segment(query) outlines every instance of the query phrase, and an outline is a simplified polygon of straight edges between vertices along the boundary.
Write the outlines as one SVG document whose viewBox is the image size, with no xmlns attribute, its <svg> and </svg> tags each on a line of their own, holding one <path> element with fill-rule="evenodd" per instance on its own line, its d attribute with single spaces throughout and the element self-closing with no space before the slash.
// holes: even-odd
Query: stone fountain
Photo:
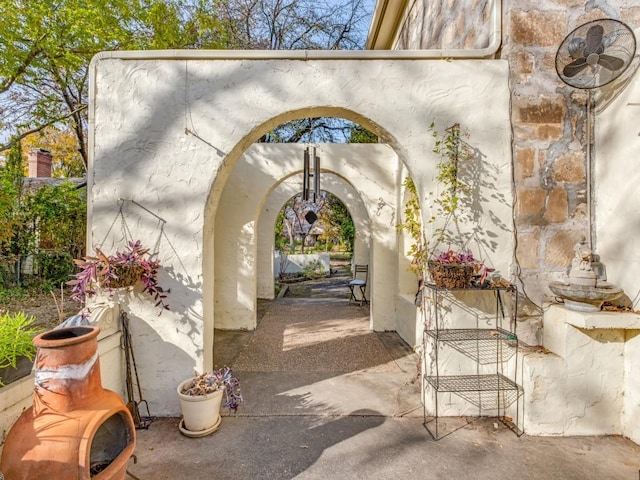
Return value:
<svg viewBox="0 0 640 480">
<path fill-rule="evenodd" d="M 603 303 L 617 299 L 623 294 L 623 290 L 606 281 L 606 276 L 603 265 L 599 261 L 599 256 L 593 254 L 584 237 L 574 248 L 575 253 L 567 282 L 559 281 L 550 282 L 549 287 L 552 292 L 563 299 L 566 307 L 572 310 L 585 312 L 600 311 Z"/>
</svg>

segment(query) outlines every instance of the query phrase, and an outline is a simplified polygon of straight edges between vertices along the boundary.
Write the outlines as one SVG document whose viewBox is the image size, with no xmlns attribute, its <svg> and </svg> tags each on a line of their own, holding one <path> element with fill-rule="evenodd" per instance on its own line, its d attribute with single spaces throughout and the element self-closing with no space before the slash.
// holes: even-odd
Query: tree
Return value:
<svg viewBox="0 0 640 480">
<path fill-rule="evenodd" d="M 229 35 L 238 48 L 251 49 L 294 50 L 304 49 L 311 50 L 353 50 L 362 49 L 367 35 L 370 15 L 364 0 L 344 0 L 340 2 L 324 0 L 230 0 L 221 4 L 220 9 L 224 16 L 224 24 L 230 28 Z"/>
<path fill-rule="evenodd" d="M 353 252 L 355 236 L 355 227 L 351 216 L 345 204 L 339 198 L 334 195 L 327 193 L 325 210 L 326 214 L 323 218 L 329 226 L 328 231 L 337 232 L 340 244 L 345 247 L 349 252 Z"/>
<path fill-rule="evenodd" d="M 191 0 L 106 0 L 41 0 L 37 2 L 24 0 L 4 0 L 0 5 L 0 115 L 3 120 L 0 128 L 13 134 L 12 139 L 7 145 L 0 146 L 0 151 L 5 150 L 15 142 L 51 125 L 74 132 L 78 150 L 86 169 L 87 161 L 87 116 L 89 63 L 94 55 L 105 50 L 161 48 L 217 48 L 229 46 L 225 35 L 226 29 L 221 27 L 216 15 L 219 1 Z"/>
<path fill-rule="evenodd" d="M 322 190 L 320 197 L 315 203 L 301 200 L 303 195 L 299 194 L 292 198 L 284 205 L 279 214 L 275 230 L 276 237 L 275 242 L 279 249 L 285 250 L 285 239 L 288 240 L 288 250 L 295 253 L 295 238 L 300 237 L 302 245 L 301 253 L 304 253 L 305 240 L 315 224 L 321 225 L 324 230 L 323 239 L 329 244 L 335 239 L 349 250 L 353 252 L 353 243 L 355 235 L 355 229 L 350 215 L 344 203 L 337 196 Z M 312 223 L 307 222 L 306 215 L 311 211 L 315 213 L 318 219 Z"/>
<path fill-rule="evenodd" d="M 349 143 L 378 143 L 378 137 L 374 134 L 360 125 L 355 124 L 351 126 L 349 133 Z"/>
<path fill-rule="evenodd" d="M 289 49 L 347 49 L 362 48 L 366 35 L 368 13 L 362 0 L 346 0 L 340 3 L 312 0 L 38 0 L 3 0 L 0 5 L 0 129 L 12 135 L 12 141 L 0 147 L 0 152 L 10 148 L 12 143 L 50 126 L 73 132 L 77 142 L 77 149 L 85 167 L 87 163 L 87 115 L 89 62 L 94 55 L 103 50 L 206 48 Z"/>
<path fill-rule="evenodd" d="M 68 182 L 54 186 L 45 185 L 36 190 L 29 189 L 24 183 L 21 148 L 18 141 L 9 153 L 5 167 L 0 169 L 0 286 L 23 286 L 22 274 L 27 258 L 35 262 L 35 266 L 40 269 L 41 279 L 57 284 L 67 278 L 72 268 L 72 258 L 82 256 L 84 252 L 86 215 L 85 193 L 79 191 L 76 186 Z"/>
<path fill-rule="evenodd" d="M 229 35 L 240 48 L 253 49 L 296 50 L 300 49 L 313 50 L 358 50 L 363 48 L 366 38 L 371 14 L 364 0 L 345 0 L 341 2 L 321 0 L 237 0 L 228 2 L 222 9 L 227 15 L 225 24 L 233 29 Z M 354 124 L 343 119 L 322 117 L 297 119 L 281 125 L 266 133 L 259 141 L 270 143 L 326 142 L 331 143 L 344 143 L 349 137 L 349 133 Z"/>
<path fill-rule="evenodd" d="M 20 222 L 17 215 L 17 211 L 22 193 L 23 181 L 21 154 L 20 145 L 18 142 L 11 150 L 7 156 L 7 160 L 4 168 L 0 169 L 0 258 L 8 257 L 12 252 L 12 245 L 16 230 L 20 227 Z"/>
<path fill-rule="evenodd" d="M 85 171 L 84 164 L 77 148 L 77 143 L 76 138 L 73 132 L 68 130 L 62 130 L 50 126 L 38 132 L 28 136 L 22 140 L 23 161 L 23 165 L 27 165 L 29 151 L 36 148 L 42 148 L 51 152 L 52 156 L 52 177 L 59 178 L 82 177 Z"/>
</svg>

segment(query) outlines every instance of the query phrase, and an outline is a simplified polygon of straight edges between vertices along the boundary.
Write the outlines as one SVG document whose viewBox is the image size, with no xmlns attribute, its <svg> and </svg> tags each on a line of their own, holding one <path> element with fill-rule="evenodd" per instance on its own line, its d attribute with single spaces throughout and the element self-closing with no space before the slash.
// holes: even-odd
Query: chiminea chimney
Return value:
<svg viewBox="0 0 640 480">
<path fill-rule="evenodd" d="M 52 171 L 52 154 L 46 150 L 37 148 L 28 152 L 29 177 L 40 178 L 47 178 L 51 177 Z"/>
</svg>

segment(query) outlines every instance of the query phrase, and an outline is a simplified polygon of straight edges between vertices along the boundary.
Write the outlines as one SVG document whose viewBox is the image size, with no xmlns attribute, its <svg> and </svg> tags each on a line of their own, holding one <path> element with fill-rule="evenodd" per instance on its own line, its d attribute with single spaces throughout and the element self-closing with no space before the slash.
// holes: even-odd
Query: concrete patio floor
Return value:
<svg viewBox="0 0 640 480">
<path fill-rule="evenodd" d="M 640 446 L 622 437 L 592 437 L 570 438 L 518 436 L 493 419 L 482 418 L 437 441 L 424 429 L 417 370 L 418 356 L 393 332 L 374 333 L 368 330 L 368 308 L 349 304 L 343 290 L 326 288 L 308 298 L 284 298 L 261 304 L 262 319 L 255 332 L 215 332 L 214 360 L 217 366 L 230 365 L 241 380 L 245 402 L 234 417 L 224 410 L 220 429 L 206 438 L 187 438 L 179 433 L 177 417 L 156 419 L 148 429 L 137 431 L 136 463 L 130 462 L 129 478 L 150 480 L 163 479 L 323 479 L 533 479 L 640 479 Z"/>
</svg>

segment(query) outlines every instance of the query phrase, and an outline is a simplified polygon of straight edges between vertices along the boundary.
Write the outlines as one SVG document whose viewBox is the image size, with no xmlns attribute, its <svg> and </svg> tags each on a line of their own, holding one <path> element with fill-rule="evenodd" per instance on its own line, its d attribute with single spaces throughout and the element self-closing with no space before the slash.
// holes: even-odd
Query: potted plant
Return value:
<svg viewBox="0 0 640 480">
<path fill-rule="evenodd" d="M 10 383 L 29 374 L 32 367 L 36 349 L 32 341 L 34 336 L 41 332 L 41 329 L 33 325 L 35 321 L 35 317 L 27 317 L 24 312 L 20 312 L 13 314 L 5 312 L 0 314 L 0 386 Z"/>
<path fill-rule="evenodd" d="M 87 298 L 94 296 L 100 291 L 111 295 L 114 289 L 133 286 L 139 281 L 143 284 L 143 292 L 152 296 L 157 306 L 163 309 L 170 309 L 165 302 L 169 290 L 166 290 L 159 285 L 157 277 L 160 264 L 149 252 L 148 248 L 143 247 L 140 241 L 132 242 L 131 240 L 124 251 L 118 251 L 113 255 L 108 256 L 99 249 L 96 249 L 96 255 L 73 260 L 79 270 L 67 284 L 72 286 L 72 299 L 79 301 L 84 307 Z"/>
<path fill-rule="evenodd" d="M 428 261 L 428 268 L 431 278 L 438 288 L 466 288 L 470 286 L 471 280 L 478 263 L 471 252 L 457 252 L 450 249 L 437 255 Z"/>
<path fill-rule="evenodd" d="M 219 369 L 197 375 L 180 383 L 177 388 L 177 392 L 181 405 L 183 416 L 179 426 L 180 431 L 186 436 L 197 437 L 209 435 L 218 429 L 221 422 L 220 409 L 224 395 L 225 401 L 224 405 L 235 412 L 244 400 L 240 391 L 240 380 L 233 376 L 231 368 L 224 367 Z"/>
</svg>

